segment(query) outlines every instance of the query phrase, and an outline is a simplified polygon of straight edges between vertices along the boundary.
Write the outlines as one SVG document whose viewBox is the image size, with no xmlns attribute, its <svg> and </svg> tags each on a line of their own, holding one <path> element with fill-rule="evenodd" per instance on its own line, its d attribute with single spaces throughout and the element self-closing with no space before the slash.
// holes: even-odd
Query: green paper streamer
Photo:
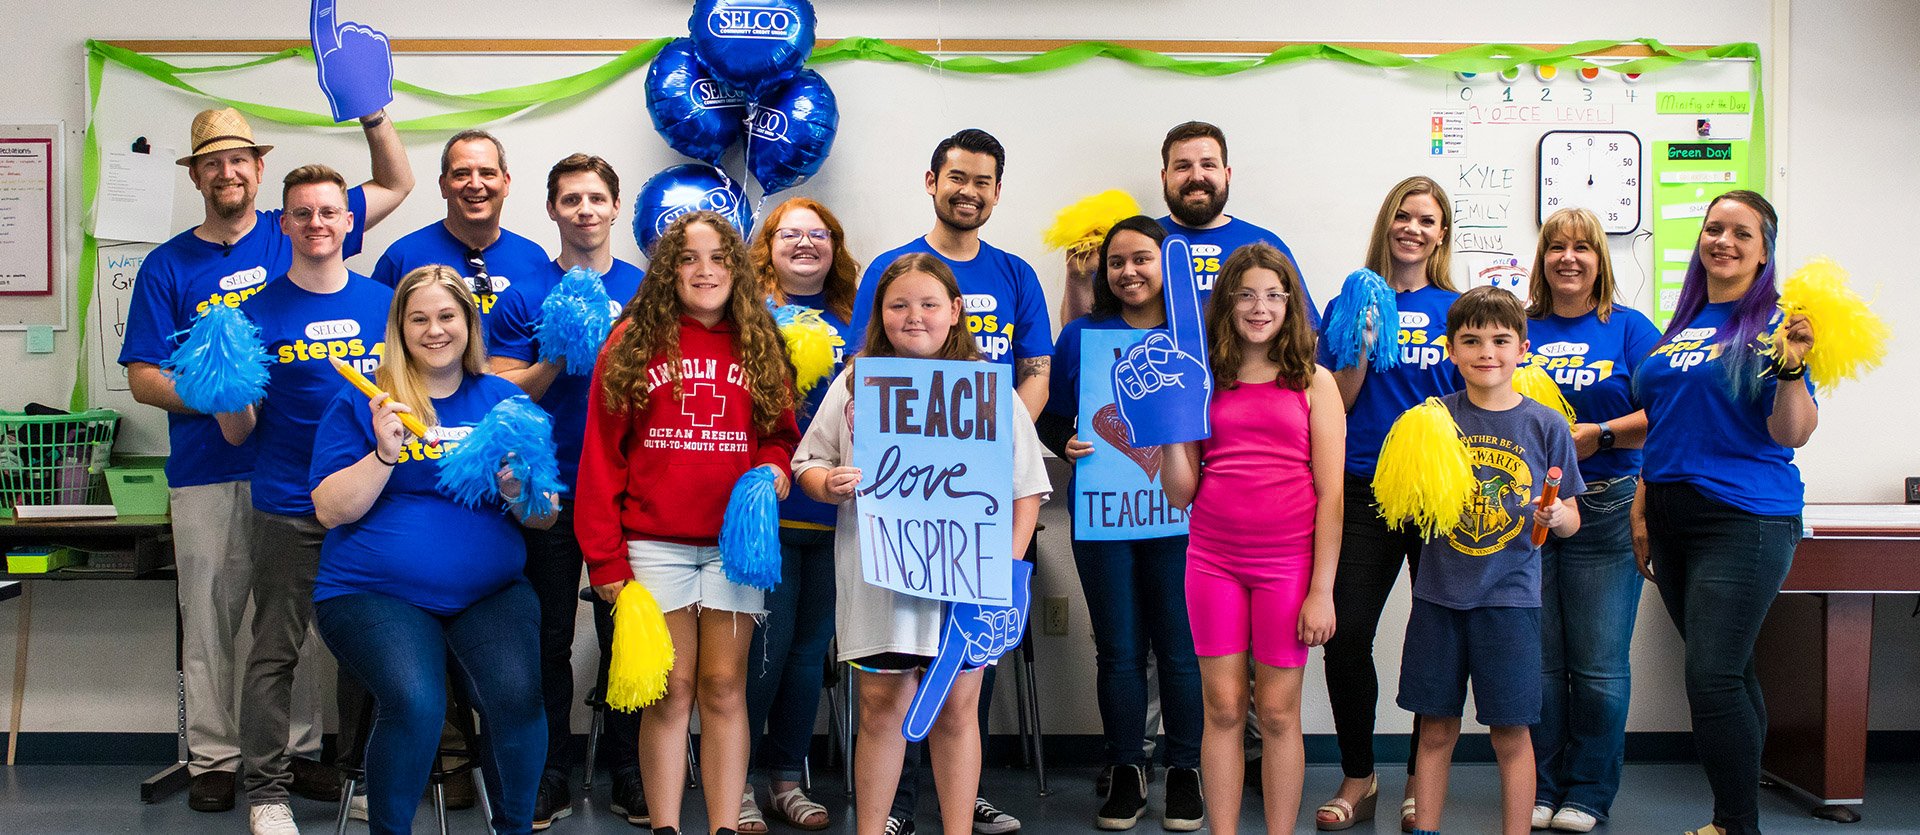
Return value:
<svg viewBox="0 0 1920 835">
<path fill-rule="evenodd" d="M 1102 57 L 1146 68 L 1208 79 L 1308 60 L 1328 60 L 1386 69 L 1413 68 L 1445 72 L 1497 73 L 1524 64 L 1577 68 L 1595 67 L 1619 73 L 1648 73 L 1686 63 L 1735 58 L 1752 60 L 1753 114 L 1751 183 L 1766 182 L 1765 116 L 1759 46 L 1749 41 L 1690 50 L 1674 49 L 1656 39 L 1588 40 L 1546 51 L 1519 44 L 1483 44 L 1425 57 L 1333 44 L 1289 44 L 1257 58 L 1184 58 L 1102 41 L 1077 42 L 1038 54 L 1006 59 L 972 55 L 942 58 L 871 37 L 848 37 L 815 50 L 807 63 L 816 65 L 847 61 L 905 63 L 943 71 L 981 75 L 1020 75 L 1056 71 Z M 309 127 L 341 127 L 330 115 L 220 97 L 196 87 L 182 76 L 240 71 L 293 59 L 312 61 L 311 47 L 296 47 L 239 63 L 186 68 L 98 40 L 86 41 L 89 102 L 87 140 L 83 148 L 82 185 L 86 224 L 90 229 L 97 198 L 100 152 L 93 125 L 106 61 L 173 87 L 267 121 Z M 399 131 L 456 131 L 488 124 L 543 105 L 557 104 L 597 91 L 646 66 L 672 37 L 645 40 L 596 68 L 549 81 L 468 94 L 443 92 L 395 79 L 394 90 L 463 107 L 454 111 L 392 122 Z M 85 229 L 77 282 L 79 363 L 69 405 L 76 410 L 84 409 L 88 382 L 86 324 L 95 278 L 98 243 Z M 1580 57 L 1625 45 L 1641 45 L 1652 54 L 1620 63 L 1597 64 Z"/>
</svg>

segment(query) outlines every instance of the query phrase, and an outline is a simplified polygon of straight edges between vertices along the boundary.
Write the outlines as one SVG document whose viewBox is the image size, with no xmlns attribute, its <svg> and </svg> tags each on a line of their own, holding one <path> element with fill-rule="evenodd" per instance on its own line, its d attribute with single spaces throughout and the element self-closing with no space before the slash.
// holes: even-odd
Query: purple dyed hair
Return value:
<svg viewBox="0 0 1920 835">
<path fill-rule="evenodd" d="M 1763 196 L 1751 190 L 1732 190 L 1717 197 L 1709 204 L 1708 213 L 1721 200 L 1733 200 L 1753 210 L 1761 219 L 1766 261 L 1745 294 L 1739 299 L 1720 336 L 1729 384 L 1736 399 L 1750 399 L 1758 393 L 1764 359 L 1758 352 L 1758 338 L 1767 328 L 1776 311 L 1779 294 L 1776 284 L 1775 257 L 1778 222 L 1776 210 Z M 1674 315 L 1662 336 L 1663 342 L 1690 326 L 1706 304 L 1707 279 L 1697 244 L 1687 270 Z"/>
</svg>

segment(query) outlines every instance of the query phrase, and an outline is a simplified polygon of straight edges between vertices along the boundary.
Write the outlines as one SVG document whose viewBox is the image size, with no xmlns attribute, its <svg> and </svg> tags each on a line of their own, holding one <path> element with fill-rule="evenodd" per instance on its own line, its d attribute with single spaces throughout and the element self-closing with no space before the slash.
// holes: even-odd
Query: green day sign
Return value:
<svg viewBox="0 0 1920 835">
<path fill-rule="evenodd" d="M 853 464 L 862 471 L 856 498 L 862 573 L 866 582 L 913 596 L 956 602 L 1005 606 L 1012 602 L 1013 521 L 1012 368 L 996 363 L 880 357 L 858 359 L 854 389 Z"/>
</svg>

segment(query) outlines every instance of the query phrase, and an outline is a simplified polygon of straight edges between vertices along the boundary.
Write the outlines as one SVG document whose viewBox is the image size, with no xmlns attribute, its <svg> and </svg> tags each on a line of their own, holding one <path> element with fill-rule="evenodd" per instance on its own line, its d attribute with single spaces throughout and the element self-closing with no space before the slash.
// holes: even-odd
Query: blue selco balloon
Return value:
<svg viewBox="0 0 1920 835">
<path fill-rule="evenodd" d="M 680 38 L 665 46 L 650 63 L 645 85 L 646 105 L 654 126 L 674 151 L 716 166 L 730 147 L 741 138 L 748 105 L 746 96 L 714 79 L 698 62 L 690 39 Z"/>
<path fill-rule="evenodd" d="M 815 44 L 815 16 L 811 3 L 804 0 L 695 0 L 688 26 L 698 57 L 717 80 L 757 97 L 787 80 L 800 70 Z"/>
<path fill-rule="evenodd" d="M 701 210 L 713 211 L 728 219 L 744 239 L 751 233 L 752 211 L 743 189 L 718 168 L 705 164 L 689 163 L 669 167 L 654 175 L 642 186 L 634 203 L 634 233 L 641 250 L 651 253 L 653 245 L 675 219 L 689 212 Z"/>
<path fill-rule="evenodd" d="M 838 113 L 834 94 L 825 79 L 811 69 L 802 69 L 793 79 L 763 97 L 752 105 L 747 126 L 747 166 L 766 194 L 773 194 L 804 182 L 818 171 L 830 152 L 837 129 Z"/>
</svg>

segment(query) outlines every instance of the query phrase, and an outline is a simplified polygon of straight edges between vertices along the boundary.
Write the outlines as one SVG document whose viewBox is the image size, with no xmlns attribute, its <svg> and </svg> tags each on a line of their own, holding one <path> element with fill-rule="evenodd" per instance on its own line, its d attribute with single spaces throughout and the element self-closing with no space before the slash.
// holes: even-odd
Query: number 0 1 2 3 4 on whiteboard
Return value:
<svg viewBox="0 0 1920 835">
<path fill-rule="evenodd" d="M 1543 134 L 1539 146 L 1538 220 L 1543 223 L 1553 212 L 1570 207 L 1586 208 L 1594 212 L 1608 235 L 1621 235 L 1635 232 L 1641 224 L 1643 155 L 1640 137 L 1629 131 L 1551 131 Z"/>
</svg>

